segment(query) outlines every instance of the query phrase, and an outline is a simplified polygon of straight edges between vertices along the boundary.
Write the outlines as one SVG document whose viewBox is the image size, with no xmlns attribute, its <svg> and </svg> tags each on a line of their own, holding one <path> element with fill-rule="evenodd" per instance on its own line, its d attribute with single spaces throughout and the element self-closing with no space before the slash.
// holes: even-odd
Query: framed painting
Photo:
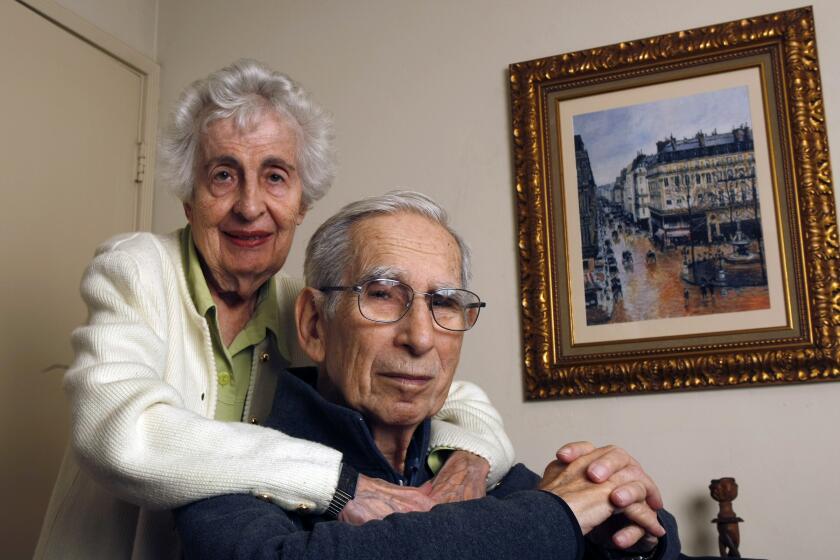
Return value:
<svg viewBox="0 0 840 560">
<path fill-rule="evenodd" d="M 787 383 L 840 379 L 838 336 L 840 285 L 837 231 L 812 11 L 804 8 L 510 65 L 510 75 L 526 397 L 541 399 Z"/>
</svg>

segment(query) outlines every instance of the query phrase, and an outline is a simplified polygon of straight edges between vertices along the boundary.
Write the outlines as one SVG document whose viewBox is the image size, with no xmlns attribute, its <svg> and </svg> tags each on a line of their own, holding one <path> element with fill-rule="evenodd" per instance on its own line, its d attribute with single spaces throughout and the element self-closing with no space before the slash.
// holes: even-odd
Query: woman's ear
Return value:
<svg viewBox="0 0 840 560">
<path fill-rule="evenodd" d="M 325 346 L 325 327 L 322 307 L 324 299 L 323 293 L 307 286 L 301 292 L 296 299 L 295 310 L 295 317 L 299 344 L 301 348 L 314 363 L 321 365 L 325 360 L 326 351 Z"/>
</svg>

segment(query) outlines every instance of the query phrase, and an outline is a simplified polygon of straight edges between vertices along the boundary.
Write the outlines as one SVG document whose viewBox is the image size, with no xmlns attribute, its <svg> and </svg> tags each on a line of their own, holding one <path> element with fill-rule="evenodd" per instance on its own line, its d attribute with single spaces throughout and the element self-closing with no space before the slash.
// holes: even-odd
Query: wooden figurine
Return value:
<svg viewBox="0 0 840 560">
<path fill-rule="evenodd" d="M 735 478 L 728 477 L 712 480 L 709 487 L 712 498 L 719 503 L 718 517 L 711 521 L 717 525 L 719 537 L 719 544 L 720 556 L 726 558 L 741 558 L 738 548 L 740 543 L 738 523 L 743 522 L 741 518 L 737 517 L 733 509 L 732 502 L 737 496 L 738 488 Z"/>
</svg>

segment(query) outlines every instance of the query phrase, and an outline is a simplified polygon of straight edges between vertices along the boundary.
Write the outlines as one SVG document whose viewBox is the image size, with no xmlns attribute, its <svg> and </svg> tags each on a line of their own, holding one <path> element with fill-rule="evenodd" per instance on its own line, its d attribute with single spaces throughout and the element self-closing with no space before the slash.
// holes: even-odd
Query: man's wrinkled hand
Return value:
<svg viewBox="0 0 840 560">
<path fill-rule="evenodd" d="M 611 446 L 576 454 L 576 458 L 567 462 L 558 460 L 549 464 L 538 488 L 554 493 L 565 500 L 575 515 L 585 535 L 621 510 L 631 521 L 642 529 L 641 535 L 628 528 L 621 529 L 615 536 L 613 543 L 622 549 L 634 544 L 647 533 L 656 536 L 664 536 L 664 529 L 659 523 L 655 512 L 647 502 L 648 483 L 646 474 L 626 453 Z M 596 482 L 592 480 L 591 472 L 600 473 L 604 465 L 617 465 L 623 462 L 623 466 L 616 469 L 607 479 Z"/>
<path fill-rule="evenodd" d="M 432 482 L 432 487 L 430 497 L 437 503 L 455 502 L 481 498 L 486 495 L 486 481 L 490 466 L 486 460 L 469 452 L 456 450 L 449 457 Z"/>
<path fill-rule="evenodd" d="M 363 475 L 359 475 L 354 499 L 348 502 L 338 516 L 338 520 L 354 525 L 361 525 L 371 520 L 382 519 L 393 513 L 400 513 L 430 510 L 436 503 L 429 495 L 432 488 L 431 483 L 427 483 L 418 488 L 398 486 L 379 479 L 370 478 Z"/>
<path fill-rule="evenodd" d="M 585 475 L 585 469 L 588 464 L 586 455 L 568 464 L 555 460 L 546 467 L 543 477 L 538 485 L 538 489 L 550 492 L 563 499 L 572 511 L 580 526 L 583 534 L 587 534 L 613 514 L 615 509 L 609 500 L 609 493 L 613 487 L 612 483 L 599 484 L 591 482 Z"/>
<path fill-rule="evenodd" d="M 609 479 L 618 472 L 622 470 L 630 470 L 628 478 L 635 483 L 643 484 L 645 488 L 645 500 L 652 509 L 662 509 L 663 505 L 661 494 L 657 486 L 642 468 L 638 461 L 623 449 L 615 446 L 607 446 L 599 449 L 607 450 L 590 463 L 586 471 L 588 478 L 593 482 L 600 483 Z M 559 461 L 568 464 L 583 456 L 591 453 L 596 450 L 595 446 L 588 442 L 576 442 L 565 445 L 558 450 L 556 456 Z M 610 497 L 614 504 L 621 509 L 633 503 L 633 492 L 619 485 Z"/>
<path fill-rule="evenodd" d="M 657 546 L 659 539 L 655 536 L 643 530 L 622 513 L 616 513 L 600 525 L 594 528 L 586 537 L 590 541 L 603 548 L 622 550 L 626 553 L 637 554 L 646 554 Z"/>
<path fill-rule="evenodd" d="M 663 508 L 661 494 L 657 486 L 636 460 L 623 449 L 613 446 L 608 446 L 598 449 L 590 442 L 575 442 L 564 446 L 558 450 L 557 456 L 559 463 L 570 465 L 586 457 L 591 458 L 584 470 L 585 475 L 592 483 L 601 484 L 609 482 L 611 487 L 609 497 L 610 503 L 622 514 L 606 524 L 607 529 L 600 527 L 590 537 L 604 546 L 610 543 L 614 546 L 623 549 L 633 548 L 641 550 L 650 549 L 657 544 L 657 537 L 664 535 L 664 530 L 658 520 L 655 510 Z"/>
</svg>

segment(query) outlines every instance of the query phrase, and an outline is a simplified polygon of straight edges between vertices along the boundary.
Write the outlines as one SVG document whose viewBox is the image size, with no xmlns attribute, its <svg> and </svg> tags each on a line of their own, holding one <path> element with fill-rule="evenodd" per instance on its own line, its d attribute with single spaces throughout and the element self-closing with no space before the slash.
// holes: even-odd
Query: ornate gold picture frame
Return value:
<svg viewBox="0 0 840 560">
<path fill-rule="evenodd" d="M 838 332 L 840 285 L 837 230 L 812 10 L 803 8 L 510 65 L 510 72 L 526 397 L 542 399 L 835 380 L 840 379 Z"/>
</svg>

